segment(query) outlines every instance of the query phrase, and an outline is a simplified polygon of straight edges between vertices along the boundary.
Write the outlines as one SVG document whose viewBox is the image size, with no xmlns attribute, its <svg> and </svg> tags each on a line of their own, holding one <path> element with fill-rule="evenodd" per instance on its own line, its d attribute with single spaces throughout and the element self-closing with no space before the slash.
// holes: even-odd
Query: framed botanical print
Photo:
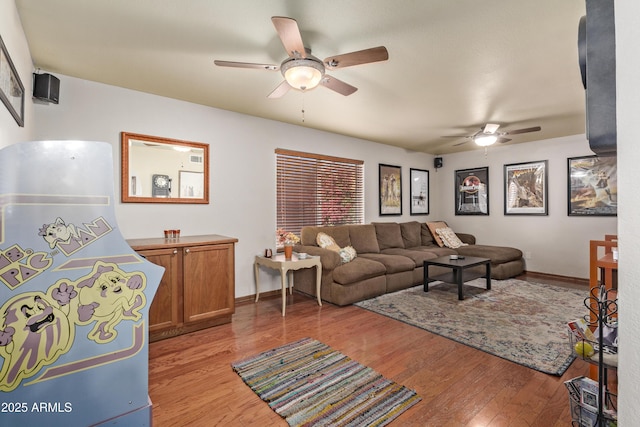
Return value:
<svg viewBox="0 0 640 427">
<path fill-rule="evenodd" d="M 401 166 L 396 166 L 383 164 L 379 164 L 379 215 L 402 215 L 402 196 L 401 173 Z"/>
<path fill-rule="evenodd" d="M 617 156 L 603 157 L 592 155 L 590 156 L 568 158 L 568 216 L 617 216 Z"/>
<path fill-rule="evenodd" d="M 489 194 L 488 167 L 459 170 L 455 170 L 455 215 L 489 215 Z"/>
<path fill-rule="evenodd" d="M 513 164 L 504 165 L 504 215 L 548 215 L 548 160 L 534 162 Z"/>
<path fill-rule="evenodd" d="M 410 198 L 411 196 L 410 205 L 410 215 L 423 215 L 429 213 L 429 171 L 425 170 L 410 168 Z"/>
</svg>

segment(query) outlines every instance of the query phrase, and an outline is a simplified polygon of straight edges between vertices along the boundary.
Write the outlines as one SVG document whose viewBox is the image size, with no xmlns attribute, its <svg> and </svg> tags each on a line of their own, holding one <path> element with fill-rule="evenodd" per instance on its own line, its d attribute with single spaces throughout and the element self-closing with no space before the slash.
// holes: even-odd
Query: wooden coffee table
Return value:
<svg viewBox="0 0 640 427">
<path fill-rule="evenodd" d="M 464 299 L 462 286 L 464 282 L 484 276 L 478 272 L 464 271 L 470 268 L 478 266 L 485 265 L 486 289 L 491 290 L 491 270 L 490 259 L 485 258 L 465 256 L 467 257 L 451 260 L 449 256 L 445 256 L 425 261 L 424 262 L 424 279 L 423 284 L 425 292 L 428 292 L 428 283 L 434 281 L 442 281 L 448 283 L 455 283 L 458 287 L 458 300 Z M 447 273 L 433 277 L 429 277 L 429 266 L 438 266 L 452 269 L 451 273 Z"/>
</svg>

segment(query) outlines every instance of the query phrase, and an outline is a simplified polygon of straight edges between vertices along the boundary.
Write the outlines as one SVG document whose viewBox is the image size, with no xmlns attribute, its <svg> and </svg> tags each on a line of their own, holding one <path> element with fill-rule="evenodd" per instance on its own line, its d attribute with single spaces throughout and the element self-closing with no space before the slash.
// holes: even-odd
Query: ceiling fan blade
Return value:
<svg viewBox="0 0 640 427">
<path fill-rule="evenodd" d="M 302 39 L 296 20 L 286 17 L 279 17 L 275 16 L 271 18 L 273 23 L 287 53 L 290 57 L 301 58 L 306 58 L 306 53 Z"/>
<path fill-rule="evenodd" d="M 515 130 L 509 131 L 504 132 L 503 135 L 511 135 L 524 133 L 540 131 L 542 127 L 538 126 L 535 126 L 537 127 L 533 127 Z"/>
<path fill-rule="evenodd" d="M 387 49 L 383 46 L 372 48 L 329 57 L 324 60 L 325 66 L 332 69 L 349 67 L 351 66 L 375 62 L 384 61 L 389 58 Z"/>
<path fill-rule="evenodd" d="M 268 98 L 272 99 L 279 98 L 283 96 L 288 92 L 291 87 L 290 86 L 286 81 L 282 81 L 282 83 L 275 88 L 268 96 Z"/>
<path fill-rule="evenodd" d="M 459 146 L 467 143 L 469 141 L 467 140 L 461 142 L 460 143 L 454 144 L 452 145 L 455 146 Z"/>
<path fill-rule="evenodd" d="M 491 134 L 495 133 L 500 126 L 501 125 L 497 124 L 487 123 L 484 127 L 482 131 L 483 133 L 487 134 Z"/>
<path fill-rule="evenodd" d="M 511 141 L 511 139 L 502 137 L 499 137 L 497 140 L 498 143 L 505 143 Z"/>
<path fill-rule="evenodd" d="M 240 68 L 263 69 L 268 70 L 275 71 L 279 70 L 279 66 L 270 64 L 249 63 L 241 62 L 226 61 L 218 60 L 214 60 L 214 64 L 218 66 Z"/>
<path fill-rule="evenodd" d="M 357 88 L 331 76 L 325 75 L 323 79 L 321 80 L 320 84 L 336 92 L 345 96 L 350 95 L 358 90 Z"/>
</svg>

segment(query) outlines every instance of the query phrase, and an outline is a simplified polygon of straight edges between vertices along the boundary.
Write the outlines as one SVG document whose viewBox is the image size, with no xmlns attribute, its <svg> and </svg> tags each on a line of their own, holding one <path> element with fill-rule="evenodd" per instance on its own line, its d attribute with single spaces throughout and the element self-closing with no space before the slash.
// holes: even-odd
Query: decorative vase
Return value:
<svg viewBox="0 0 640 427">
<path fill-rule="evenodd" d="M 292 258 L 293 248 L 293 246 L 291 245 L 286 245 L 285 244 L 284 249 L 285 258 L 288 260 Z"/>
</svg>

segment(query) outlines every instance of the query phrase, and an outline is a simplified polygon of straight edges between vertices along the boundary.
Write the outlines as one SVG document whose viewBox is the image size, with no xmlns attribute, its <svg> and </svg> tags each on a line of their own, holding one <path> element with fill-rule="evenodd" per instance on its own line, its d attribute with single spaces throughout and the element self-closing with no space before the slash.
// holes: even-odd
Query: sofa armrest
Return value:
<svg viewBox="0 0 640 427">
<path fill-rule="evenodd" d="M 474 235 L 465 233 L 455 233 L 462 242 L 470 245 L 474 245 L 476 243 L 476 239 Z"/>
<path fill-rule="evenodd" d="M 340 256 L 337 252 L 327 249 L 321 248 L 316 246 L 304 245 L 294 245 L 294 251 L 300 253 L 306 253 L 313 256 L 320 256 L 321 260 L 322 268 L 325 270 L 332 270 L 342 264 Z"/>
</svg>

